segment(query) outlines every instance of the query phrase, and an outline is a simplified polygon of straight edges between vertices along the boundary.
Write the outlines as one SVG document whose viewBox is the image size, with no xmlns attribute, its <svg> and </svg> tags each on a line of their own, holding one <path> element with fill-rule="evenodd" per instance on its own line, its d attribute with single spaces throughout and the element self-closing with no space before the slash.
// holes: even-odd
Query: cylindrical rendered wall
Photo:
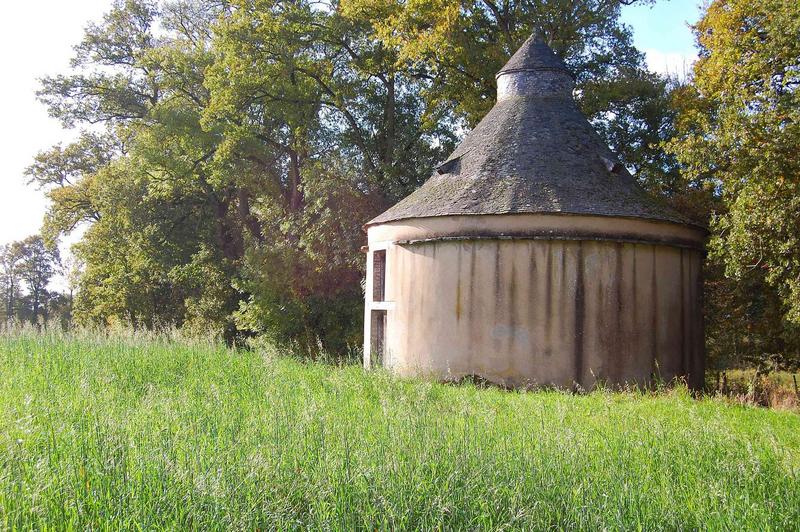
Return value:
<svg viewBox="0 0 800 532">
<path fill-rule="evenodd" d="M 543 215 L 442 216 L 400 221 L 370 227 L 365 324 L 365 366 L 375 365 L 371 321 L 374 310 L 384 310 L 386 317 L 383 364 L 399 374 L 451 379 L 474 375 L 507 386 L 551 385 L 590 388 L 599 381 L 614 385 L 650 383 L 654 377 L 665 380 L 685 375 L 693 389 L 702 386 L 704 363 L 701 270 L 704 232 L 688 226 L 640 220 L 591 216 Z M 372 252 L 386 249 L 385 301 L 372 302 Z"/>
</svg>

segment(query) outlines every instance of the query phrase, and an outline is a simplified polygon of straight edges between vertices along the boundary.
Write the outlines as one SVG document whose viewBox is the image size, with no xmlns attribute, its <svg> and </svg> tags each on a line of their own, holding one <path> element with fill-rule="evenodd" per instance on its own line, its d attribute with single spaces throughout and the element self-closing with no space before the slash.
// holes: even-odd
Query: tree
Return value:
<svg viewBox="0 0 800 532">
<path fill-rule="evenodd" d="M 31 323 L 39 324 L 41 316 L 46 319 L 48 303 L 51 295 L 48 290 L 48 286 L 60 263 L 60 257 L 57 247 L 48 249 L 40 236 L 34 235 L 14 244 L 19 259 L 18 266 L 18 274 L 26 293 L 28 301 L 29 318 Z"/>
<path fill-rule="evenodd" d="M 798 338 L 800 319 L 800 117 L 800 4 L 775 0 L 716 0 L 710 4 L 695 29 L 701 57 L 694 67 L 693 82 L 681 95 L 681 109 L 677 123 L 679 136 L 669 145 L 689 178 L 705 181 L 720 194 L 723 205 L 712 217 L 711 260 L 721 266 L 727 276 L 741 286 L 760 287 L 757 299 L 752 291 L 742 296 L 750 301 L 762 300 L 763 304 L 751 305 L 753 320 L 768 323 L 774 343 L 769 347 L 785 355 L 800 353 Z"/>
<path fill-rule="evenodd" d="M 420 80 L 397 68 L 395 53 L 370 37 L 370 26 L 341 17 L 333 3 L 323 10 L 317 2 L 237 1 L 235 10 L 219 22 L 215 44 L 218 59 L 207 74 L 212 99 L 204 119 L 223 126 L 225 139 L 214 160 L 254 182 L 260 209 L 254 214 L 264 231 L 261 239 L 251 242 L 238 286 L 250 295 L 235 316 L 241 328 L 315 346 L 318 337 L 329 348 L 340 350 L 359 341 L 362 292 L 359 281 L 363 274 L 361 225 L 390 204 L 419 186 L 453 146 L 454 136 L 441 120 L 425 121 L 425 103 L 419 95 Z"/>
<path fill-rule="evenodd" d="M 60 143 L 47 151 L 40 152 L 25 172 L 30 184 L 34 184 L 41 189 L 46 189 L 53 205 L 46 214 L 42 231 L 44 240 L 52 246 L 61 234 L 69 233 L 83 222 L 99 221 L 100 216 L 94 200 L 96 182 L 90 177 L 108 165 L 122 148 L 112 135 L 83 132 L 76 141 L 64 148 Z"/>
<path fill-rule="evenodd" d="M 242 257 L 241 226 L 238 222 L 238 199 L 245 196 L 227 181 L 213 179 L 210 163 L 219 135 L 200 126 L 200 113 L 208 97 L 202 73 L 209 63 L 210 24 L 226 6 L 220 1 L 178 2 L 161 5 L 144 0 L 116 1 L 101 23 L 89 25 L 83 40 L 77 47 L 72 74 L 45 78 L 38 96 L 67 127 L 92 127 L 92 133 L 83 133 L 74 144 L 41 153 L 28 171 L 29 180 L 46 190 L 52 205 L 45 219 L 45 236 L 52 242 L 81 224 L 90 224 L 75 252 L 84 265 L 75 300 L 75 318 L 80 322 L 112 323 L 119 322 L 145 327 L 182 324 L 192 318 L 191 301 L 201 291 L 223 299 L 206 308 L 222 308 L 226 315 L 236 308 L 236 292 L 230 285 L 232 263 Z M 189 279 L 180 272 L 195 260 L 203 260 L 224 274 Z M 225 277 L 227 287 L 207 286 Z M 155 25 L 163 32 L 159 38 L 154 35 Z"/>
<path fill-rule="evenodd" d="M 19 292 L 20 294 L 20 281 L 19 268 L 21 259 L 18 246 L 11 244 L 0 246 L 0 275 L 2 275 L 2 286 L 4 321 L 8 323 L 15 319 L 17 311 Z"/>
<path fill-rule="evenodd" d="M 60 273 L 66 284 L 66 292 L 60 295 L 57 301 L 56 310 L 62 324 L 62 328 L 67 329 L 73 325 L 74 301 L 75 292 L 80 285 L 83 268 L 83 264 L 78 258 L 73 255 L 69 255 L 62 260 L 60 266 Z"/>
<path fill-rule="evenodd" d="M 494 76 L 511 55 L 531 33 L 538 33 L 567 62 L 577 79 L 579 91 L 587 84 L 592 87 L 618 79 L 625 74 L 641 72 L 644 57 L 632 44 L 630 30 L 619 22 L 621 5 L 635 3 L 616 0 L 586 0 L 567 2 L 535 1 L 531 2 L 476 0 L 434 0 L 423 2 L 372 2 L 361 0 L 342 0 L 342 10 L 347 16 L 357 20 L 369 20 L 381 41 L 397 47 L 400 60 L 424 65 L 431 82 L 425 95 L 433 101 L 452 106 L 472 125 L 485 115 L 493 104 L 496 92 Z"/>
<path fill-rule="evenodd" d="M 85 266 L 75 304 L 76 319 L 107 323 L 121 320 L 139 326 L 197 324 L 196 329 L 217 328 L 276 333 L 282 339 L 300 334 L 308 346 L 329 335 L 317 325 L 321 320 L 331 324 L 344 306 L 353 305 L 352 317 L 336 345 L 352 342 L 358 326 L 361 224 L 390 202 L 414 189 L 452 144 L 452 134 L 438 135 L 443 127 L 421 123 L 417 90 L 385 72 L 393 64 L 335 13 L 315 10 L 310 3 L 237 2 L 235 11 L 218 2 L 166 4 L 162 7 L 134 0 L 117 3 L 101 24 L 91 25 L 74 61 L 78 73 L 46 79 L 40 97 L 66 125 L 106 124 L 105 134 L 84 134 L 76 144 L 43 152 L 29 170 L 29 179 L 47 190 L 52 202 L 46 224 L 48 238 L 55 239 L 82 223 L 92 224 L 76 249 Z M 299 311 L 297 327 L 264 318 L 288 307 Z M 152 37 L 152 27 L 158 23 L 167 31 L 157 40 Z M 211 37 L 213 21 L 219 18 L 215 39 Z M 254 67 L 236 70 L 244 62 Z M 271 45 L 276 54 L 262 52 Z"/>
</svg>

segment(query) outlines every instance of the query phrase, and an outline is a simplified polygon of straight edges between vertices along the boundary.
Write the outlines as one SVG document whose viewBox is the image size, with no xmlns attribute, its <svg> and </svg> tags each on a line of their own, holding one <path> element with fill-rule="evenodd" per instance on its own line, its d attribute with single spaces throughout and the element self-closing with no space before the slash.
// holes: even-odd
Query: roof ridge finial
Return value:
<svg viewBox="0 0 800 532">
<path fill-rule="evenodd" d="M 547 44 L 547 42 L 542 35 L 544 33 L 539 29 L 537 28 L 532 31 L 530 35 L 526 40 L 540 41 L 546 44 Z"/>
<path fill-rule="evenodd" d="M 574 86 L 574 77 L 564 62 L 541 37 L 541 32 L 535 30 L 513 55 L 506 64 L 497 74 L 497 96 L 499 101 L 512 96 L 548 96 L 571 97 Z"/>
<path fill-rule="evenodd" d="M 567 66 L 542 37 L 540 30 L 535 30 L 524 42 L 497 74 L 497 77 L 504 73 L 509 72 L 547 70 L 562 70 L 572 75 Z"/>
</svg>

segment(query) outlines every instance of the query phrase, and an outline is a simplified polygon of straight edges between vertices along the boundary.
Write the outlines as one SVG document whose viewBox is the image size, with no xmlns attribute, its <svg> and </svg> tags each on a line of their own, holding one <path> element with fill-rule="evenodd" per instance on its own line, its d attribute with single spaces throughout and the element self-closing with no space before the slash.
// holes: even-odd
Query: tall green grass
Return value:
<svg viewBox="0 0 800 532">
<path fill-rule="evenodd" d="M 725 529 L 780 530 L 800 527 L 800 417 L 795 414 L 726 404 L 713 400 L 695 401 L 681 390 L 659 396 L 597 392 L 580 397 L 554 392 L 519 393 L 394 378 L 381 372 L 300 362 L 263 353 L 233 351 L 214 346 L 189 346 L 160 340 L 65 338 L 20 333 L 0 338 L 0 528 L 115 529 L 191 528 L 200 529 L 431 529 Z"/>
</svg>

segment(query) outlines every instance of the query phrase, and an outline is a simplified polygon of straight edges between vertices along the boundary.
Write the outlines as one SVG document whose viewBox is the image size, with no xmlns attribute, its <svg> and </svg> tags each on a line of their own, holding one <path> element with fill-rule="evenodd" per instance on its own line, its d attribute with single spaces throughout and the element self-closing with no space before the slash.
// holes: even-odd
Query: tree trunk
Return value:
<svg viewBox="0 0 800 532">
<path fill-rule="evenodd" d="M 40 304 L 39 303 L 40 296 L 38 290 L 33 290 L 31 295 L 32 303 L 32 317 L 31 315 L 32 324 L 38 325 L 39 309 Z"/>
<path fill-rule="evenodd" d="M 239 188 L 237 191 L 237 211 L 240 219 L 243 225 L 255 240 L 260 243 L 264 241 L 264 236 L 260 226 L 256 217 L 252 215 L 250 207 L 250 193 L 244 188 Z"/>
<path fill-rule="evenodd" d="M 383 158 L 384 165 L 387 169 L 392 166 L 394 158 L 394 149 L 396 133 L 396 118 L 395 109 L 396 105 L 395 82 L 395 76 L 394 72 L 390 72 L 387 79 L 387 95 L 384 110 L 385 138 Z"/>
<path fill-rule="evenodd" d="M 290 162 L 288 173 L 289 188 L 288 192 L 289 208 L 291 212 L 299 212 L 303 203 L 303 197 L 301 189 L 300 162 L 300 156 L 296 150 L 290 148 L 289 153 Z"/>
</svg>

